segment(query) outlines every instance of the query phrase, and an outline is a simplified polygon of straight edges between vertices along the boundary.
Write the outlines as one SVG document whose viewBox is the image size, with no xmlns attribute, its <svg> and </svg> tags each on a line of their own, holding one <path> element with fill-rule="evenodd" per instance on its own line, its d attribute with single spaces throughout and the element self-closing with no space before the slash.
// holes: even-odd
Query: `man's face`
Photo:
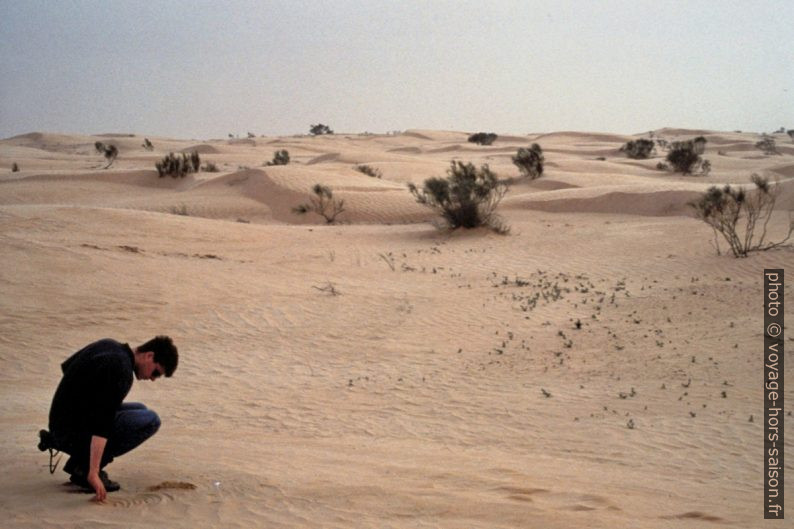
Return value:
<svg viewBox="0 0 794 529">
<path fill-rule="evenodd" d="M 140 361 L 136 365 L 135 370 L 136 378 L 140 380 L 150 380 L 154 381 L 165 373 L 164 367 L 154 361 L 154 352 L 146 352 L 141 355 Z"/>
</svg>

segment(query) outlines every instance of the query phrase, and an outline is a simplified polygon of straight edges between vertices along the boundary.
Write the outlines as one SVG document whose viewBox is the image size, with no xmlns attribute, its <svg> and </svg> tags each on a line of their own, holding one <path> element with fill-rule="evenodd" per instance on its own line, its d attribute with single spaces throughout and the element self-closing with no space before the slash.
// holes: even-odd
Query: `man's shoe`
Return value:
<svg viewBox="0 0 794 529">
<path fill-rule="evenodd" d="M 76 471 L 70 475 L 70 481 L 74 484 L 86 490 L 86 492 L 93 492 L 94 490 L 92 486 L 87 479 L 87 475 L 82 471 Z M 111 480 L 105 471 L 100 471 L 99 476 L 107 492 L 113 492 L 117 491 L 121 488 L 119 483 Z"/>
<path fill-rule="evenodd" d="M 108 475 L 106 471 L 100 471 L 99 475 L 107 492 L 114 492 L 120 490 L 121 487 L 119 483 L 111 480 Z"/>
</svg>

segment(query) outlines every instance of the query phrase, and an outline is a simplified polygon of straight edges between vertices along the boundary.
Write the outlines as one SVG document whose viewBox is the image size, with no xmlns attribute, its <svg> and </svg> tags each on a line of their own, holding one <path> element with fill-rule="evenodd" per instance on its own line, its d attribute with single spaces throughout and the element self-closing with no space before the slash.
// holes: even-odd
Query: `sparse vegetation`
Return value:
<svg viewBox="0 0 794 529">
<path fill-rule="evenodd" d="M 674 172 L 679 172 L 685 175 L 692 174 L 699 169 L 702 174 L 708 174 L 711 167 L 711 163 L 699 156 L 704 152 L 706 140 L 702 136 L 692 140 L 673 142 L 666 158 Z"/>
<path fill-rule="evenodd" d="M 170 176 L 174 178 L 180 177 L 184 177 L 191 172 L 198 172 L 200 168 L 200 156 L 197 151 L 193 151 L 189 154 L 183 152 L 181 156 L 177 156 L 173 153 L 170 153 L 161 160 L 155 164 L 159 177 Z"/>
<path fill-rule="evenodd" d="M 707 142 L 706 138 L 702 136 L 698 136 L 692 140 L 693 144 L 693 149 L 695 153 L 699 155 L 703 155 L 705 151 L 705 147 Z"/>
<path fill-rule="evenodd" d="M 216 164 L 211 162 L 207 162 L 201 169 L 205 172 L 211 172 L 209 173 L 219 172 L 219 170 Z"/>
<path fill-rule="evenodd" d="M 507 191 L 507 185 L 499 180 L 486 163 L 479 170 L 472 164 L 453 160 L 447 172 L 447 178 L 436 177 L 425 180 L 421 191 L 412 183 L 408 185 L 410 191 L 419 203 L 428 206 L 441 214 L 449 228 L 474 228 L 486 225 L 498 232 L 507 233 L 510 229 L 504 225 L 494 212 Z"/>
<path fill-rule="evenodd" d="M 794 129 L 792 129 L 787 131 L 787 135 L 794 141 Z"/>
<path fill-rule="evenodd" d="M 290 160 L 289 154 L 287 150 L 279 150 L 274 153 L 273 160 L 264 165 L 269 166 L 285 165 L 289 164 Z"/>
<path fill-rule="evenodd" d="M 690 202 L 690 206 L 694 208 L 697 218 L 704 221 L 714 230 L 716 251 L 720 254 L 718 233 L 728 242 L 734 257 L 746 257 L 749 252 L 768 250 L 785 244 L 791 237 L 794 230 L 794 221 L 789 215 L 789 223 L 787 235 L 780 242 L 766 242 L 767 228 L 776 200 L 780 193 L 780 188 L 777 183 L 770 185 L 767 179 L 753 173 L 751 180 L 756 188 L 748 191 L 742 188 L 734 188 L 727 184 L 723 189 L 713 186 L 696 201 Z M 744 225 L 740 226 L 742 219 Z"/>
<path fill-rule="evenodd" d="M 533 143 L 530 148 L 519 148 L 516 155 L 512 157 L 512 161 L 519 169 L 523 175 L 532 179 L 536 179 L 542 176 L 545 160 L 541 148 L 537 143 Z"/>
<path fill-rule="evenodd" d="M 310 130 L 311 135 L 318 135 L 333 134 L 333 130 L 328 126 L 320 123 L 321 124 L 311 125 Z"/>
<path fill-rule="evenodd" d="M 761 140 L 756 143 L 755 147 L 763 151 L 765 155 L 777 155 L 781 154 L 777 149 L 775 139 L 767 135 L 763 135 Z"/>
<path fill-rule="evenodd" d="M 170 213 L 176 215 L 185 216 L 189 216 L 188 209 L 187 211 L 187 206 L 184 204 L 182 204 L 178 206 L 172 206 L 170 209 Z"/>
<path fill-rule="evenodd" d="M 96 150 L 105 157 L 108 161 L 108 165 L 103 168 L 105 169 L 109 168 L 118 156 L 118 150 L 116 146 L 111 144 L 106 145 L 102 142 L 98 141 L 94 144 Z"/>
<path fill-rule="evenodd" d="M 494 133 L 480 132 L 473 134 L 468 137 L 468 142 L 476 143 L 480 145 L 491 145 L 496 140 L 498 136 Z"/>
<path fill-rule="evenodd" d="M 292 209 L 295 214 L 304 214 L 309 212 L 313 212 L 323 217 L 329 225 L 334 223 L 337 216 L 344 211 L 344 200 L 334 199 L 332 191 L 329 187 L 316 183 L 312 190 L 315 196 L 311 197 L 308 203 L 304 203 Z"/>
<path fill-rule="evenodd" d="M 355 169 L 360 172 L 371 177 L 378 178 L 382 178 L 382 173 L 376 168 L 363 164 L 355 166 Z"/>
<path fill-rule="evenodd" d="M 620 150 L 625 153 L 629 158 L 636 159 L 646 159 L 650 157 L 654 151 L 655 145 L 654 141 L 647 139 L 640 139 L 627 142 Z"/>
<path fill-rule="evenodd" d="M 143 148 L 148 151 L 152 151 L 154 148 L 153 144 L 152 144 L 148 138 L 146 138 L 145 137 L 144 142 L 142 145 Z"/>
<path fill-rule="evenodd" d="M 15 161 L 12 165 L 11 171 L 14 172 L 19 172 L 19 170 L 20 170 L 18 165 Z"/>
</svg>

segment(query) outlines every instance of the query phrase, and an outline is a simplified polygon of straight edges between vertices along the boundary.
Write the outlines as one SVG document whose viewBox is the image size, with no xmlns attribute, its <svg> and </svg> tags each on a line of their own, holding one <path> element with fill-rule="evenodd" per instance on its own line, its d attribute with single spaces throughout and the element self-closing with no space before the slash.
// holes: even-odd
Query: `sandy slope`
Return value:
<svg viewBox="0 0 794 529">
<path fill-rule="evenodd" d="M 761 285 L 763 268 L 792 268 L 794 253 L 788 248 L 739 260 L 714 254 L 711 230 L 691 217 L 685 203 L 715 183 L 745 183 L 752 172 L 780 178 L 784 191 L 769 231 L 780 236 L 794 202 L 794 149 L 779 135 L 780 156 L 761 156 L 752 134 L 662 129 L 655 135 L 672 140 L 706 134 L 713 171 L 709 177 L 678 177 L 654 170 L 662 154 L 649 161 L 629 161 L 617 151 L 631 136 L 572 132 L 501 138 L 486 148 L 467 143 L 465 132 L 417 130 L 394 136 L 351 135 L 187 141 L 151 137 L 155 152 L 142 150 L 143 136 L 87 136 L 35 133 L 0 141 L 0 461 L 6 477 L 0 485 L 3 527 L 518 527 L 563 528 L 762 527 Z M 136 383 L 128 399 L 144 401 L 160 413 L 164 428 L 147 444 L 108 467 L 124 488 L 101 507 L 70 491 L 62 471 L 51 477 L 35 445 L 37 429 L 44 427 L 61 360 L 86 343 L 106 335 L 137 344 L 160 332 L 173 335 L 183 356 L 174 379 Z M 532 141 L 542 144 L 548 164 L 544 179 L 515 183 L 500 209 L 512 234 L 440 232 L 430 226 L 433 215 L 414 202 L 404 184 L 442 175 L 452 158 L 488 163 L 504 178 L 519 176 L 509 156 Z M 319 218 L 291 213 L 316 182 L 326 184 L 347 204 L 341 225 L 325 226 Z M 177 180 L 157 178 L 153 163 L 167 153 L 195 149 L 222 170 Z M 93 150 L 95 140 L 115 143 L 121 154 L 110 170 Z M 277 149 L 288 149 L 293 162 L 287 167 L 263 167 Z M 354 170 L 357 163 L 379 168 L 384 178 L 371 178 Z"/>
</svg>

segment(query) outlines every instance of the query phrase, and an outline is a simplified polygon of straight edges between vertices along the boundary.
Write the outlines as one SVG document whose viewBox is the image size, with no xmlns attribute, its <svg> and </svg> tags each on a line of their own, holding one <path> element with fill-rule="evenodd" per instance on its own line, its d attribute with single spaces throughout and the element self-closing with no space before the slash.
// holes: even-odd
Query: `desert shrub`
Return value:
<svg viewBox="0 0 794 529">
<path fill-rule="evenodd" d="M 705 147 L 707 142 L 706 138 L 702 136 L 698 136 L 692 140 L 693 146 L 693 151 L 699 155 L 703 155 L 705 151 Z"/>
<path fill-rule="evenodd" d="M 636 159 L 646 159 L 650 157 L 655 147 L 654 141 L 647 139 L 639 139 L 637 140 L 627 142 L 620 150 L 625 153 L 629 158 Z"/>
<path fill-rule="evenodd" d="M 376 168 L 363 164 L 355 166 L 355 169 L 360 172 L 371 177 L 378 178 L 382 178 L 382 173 Z"/>
<path fill-rule="evenodd" d="M 787 135 L 794 141 L 794 129 L 787 131 Z"/>
<path fill-rule="evenodd" d="M 188 209 L 187 211 L 187 206 L 184 204 L 182 204 L 178 206 L 172 206 L 170 209 L 170 213 L 175 215 L 188 216 L 189 216 Z"/>
<path fill-rule="evenodd" d="M 289 164 L 290 160 L 289 154 L 287 150 L 280 150 L 275 152 L 272 161 L 266 163 L 265 165 L 268 166 L 285 165 Z"/>
<path fill-rule="evenodd" d="M 695 140 L 673 142 L 666 158 L 674 172 L 680 172 L 685 175 L 690 174 L 699 169 L 702 169 L 705 161 L 700 155 L 698 151 L 702 152 L 705 144 L 705 138 L 700 137 Z M 707 167 L 710 169 L 710 162 Z"/>
<path fill-rule="evenodd" d="M 472 164 L 453 160 L 447 172 L 447 178 L 436 177 L 425 180 L 423 187 L 420 191 L 412 182 L 408 186 L 418 203 L 428 206 L 440 213 L 449 228 L 472 228 L 487 226 L 504 233 L 509 230 L 494 212 L 507 191 L 507 185 L 499 180 L 486 163 L 479 170 Z"/>
<path fill-rule="evenodd" d="M 748 192 L 741 188 L 732 188 L 729 184 L 722 188 L 713 186 L 697 200 L 688 204 L 694 208 L 696 217 L 705 222 L 714 230 L 716 251 L 720 254 L 718 233 L 726 240 L 735 257 L 745 257 L 750 251 L 764 251 L 786 244 L 794 231 L 794 221 L 789 217 L 788 233 L 780 242 L 766 242 L 767 228 L 776 200 L 780 193 L 779 184 L 770 185 L 767 179 L 753 173 L 751 180 L 756 187 Z"/>
<path fill-rule="evenodd" d="M 118 155 L 118 150 L 116 146 L 111 144 L 106 145 L 98 140 L 95 144 L 95 149 L 101 154 L 108 160 L 108 165 L 104 169 L 109 168 L 115 160 Z"/>
<path fill-rule="evenodd" d="M 145 138 L 144 141 L 144 143 L 142 145 L 143 148 L 148 151 L 152 151 L 154 148 L 153 144 L 147 139 L 149 138 Z"/>
<path fill-rule="evenodd" d="M 322 124 L 313 124 L 310 128 L 310 132 L 312 135 L 316 135 L 333 134 L 333 130 L 326 125 Z"/>
<path fill-rule="evenodd" d="M 344 200 L 334 199 L 332 191 L 329 187 L 316 183 L 312 190 L 315 196 L 311 197 L 308 203 L 301 204 L 292 209 L 294 213 L 301 214 L 312 212 L 322 216 L 328 224 L 334 223 L 337 216 L 344 211 Z"/>
<path fill-rule="evenodd" d="M 190 154 L 189 158 L 192 168 L 193 172 L 199 172 L 200 168 L 200 156 L 198 152 L 199 151 L 192 151 Z"/>
<path fill-rule="evenodd" d="M 180 177 L 184 177 L 191 172 L 198 172 L 200 169 L 200 154 L 196 151 L 192 151 L 189 155 L 183 152 L 180 157 L 171 152 L 161 160 L 155 164 L 159 177 L 170 176 L 174 178 Z"/>
<path fill-rule="evenodd" d="M 767 155 L 776 155 L 780 154 L 776 147 L 776 143 L 774 139 L 770 136 L 764 135 L 761 140 L 756 143 L 755 147 L 761 150 Z"/>
<path fill-rule="evenodd" d="M 250 140 L 251 139 L 256 137 L 255 134 L 249 131 L 248 133 L 247 131 L 247 136 Z"/>
<path fill-rule="evenodd" d="M 498 136 L 494 133 L 480 132 L 473 134 L 468 137 L 468 142 L 476 143 L 480 145 L 490 145 L 496 140 Z"/>
<path fill-rule="evenodd" d="M 19 172 L 19 170 L 20 170 L 18 165 L 15 161 L 12 165 L 11 171 L 14 172 Z"/>
<path fill-rule="evenodd" d="M 544 158 L 541 147 L 537 143 L 533 143 L 529 149 L 525 148 L 519 148 L 516 155 L 512 157 L 512 161 L 519 169 L 523 175 L 533 179 L 539 178 L 542 175 L 544 167 Z"/>
<path fill-rule="evenodd" d="M 211 162 L 207 162 L 201 169 L 205 172 L 211 172 L 209 173 L 219 172 L 219 170 L 216 164 Z"/>
<path fill-rule="evenodd" d="M 663 162 L 658 162 L 656 166 L 657 170 L 666 171 L 670 170 L 669 169 L 669 165 Z"/>
</svg>

